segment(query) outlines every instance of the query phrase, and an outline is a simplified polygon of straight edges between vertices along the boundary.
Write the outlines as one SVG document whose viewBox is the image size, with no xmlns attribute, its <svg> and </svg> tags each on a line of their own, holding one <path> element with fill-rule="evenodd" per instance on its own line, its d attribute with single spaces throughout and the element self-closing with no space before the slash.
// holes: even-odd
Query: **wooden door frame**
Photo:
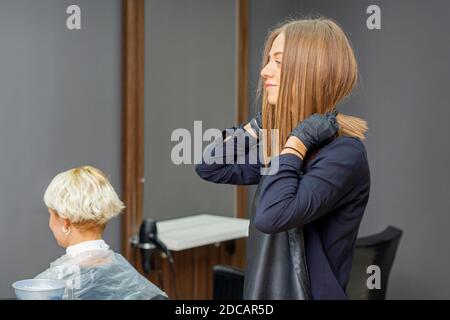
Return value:
<svg viewBox="0 0 450 320">
<path fill-rule="evenodd" d="M 144 86 L 145 46 L 144 32 L 145 28 L 144 15 L 144 0 L 122 0 L 122 197 L 126 207 L 122 219 L 122 235 L 121 239 L 123 255 L 130 261 L 134 262 L 130 240 L 131 236 L 137 233 L 142 217 L 142 211 L 144 168 L 144 96 L 145 90 Z"/>
<path fill-rule="evenodd" d="M 137 234 L 139 226 L 143 218 L 144 164 L 145 151 L 144 147 L 145 105 L 144 99 L 145 89 L 145 0 L 122 0 L 122 197 L 126 206 L 122 219 L 122 253 L 129 261 L 134 262 L 130 240 L 131 236 Z M 237 78 L 237 123 L 247 122 L 248 112 L 248 0 L 235 0 L 237 9 L 237 57 L 238 61 Z M 238 186 L 236 190 L 236 198 L 235 217 L 247 217 L 247 187 Z"/>
<path fill-rule="evenodd" d="M 248 34 L 249 25 L 248 12 L 248 0 L 236 0 L 237 10 L 237 92 L 237 116 L 236 120 L 237 124 L 242 124 L 248 120 L 248 75 L 249 65 Z M 235 216 L 239 218 L 246 218 L 248 215 L 248 187 L 244 186 L 236 186 L 236 201 Z"/>
</svg>

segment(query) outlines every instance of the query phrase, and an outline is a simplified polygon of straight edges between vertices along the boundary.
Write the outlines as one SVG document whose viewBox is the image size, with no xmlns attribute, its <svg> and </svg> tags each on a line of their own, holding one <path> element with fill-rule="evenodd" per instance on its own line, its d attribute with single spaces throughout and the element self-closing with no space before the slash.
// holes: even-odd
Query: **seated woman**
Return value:
<svg viewBox="0 0 450 320">
<path fill-rule="evenodd" d="M 69 285 L 64 298 L 88 299 L 167 299 L 167 295 L 136 271 L 123 256 L 112 251 L 102 238 L 107 221 L 116 216 L 123 210 L 124 206 L 117 195 L 106 176 L 98 169 L 88 166 L 84 166 L 60 173 L 52 180 L 45 193 L 44 200 L 49 212 L 49 226 L 58 244 L 66 249 L 66 254 L 50 264 L 50 268 L 40 274 L 35 278 L 66 280 Z"/>
</svg>

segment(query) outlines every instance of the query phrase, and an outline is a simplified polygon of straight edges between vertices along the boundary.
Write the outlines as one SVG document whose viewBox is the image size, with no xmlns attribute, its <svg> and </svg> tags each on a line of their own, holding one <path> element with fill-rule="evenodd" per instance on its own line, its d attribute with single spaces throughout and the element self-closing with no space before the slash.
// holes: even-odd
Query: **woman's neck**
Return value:
<svg viewBox="0 0 450 320">
<path fill-rule="evenodd" d="M 67 243 L 67 247 L 69 247 L 83 242 L 95 240 L 101 240 L 102 238 L 102 234 L 100 233 L 91 233 L 93 232 L 86 233 L 74 232 L 71 236 Z"/>
</svg>

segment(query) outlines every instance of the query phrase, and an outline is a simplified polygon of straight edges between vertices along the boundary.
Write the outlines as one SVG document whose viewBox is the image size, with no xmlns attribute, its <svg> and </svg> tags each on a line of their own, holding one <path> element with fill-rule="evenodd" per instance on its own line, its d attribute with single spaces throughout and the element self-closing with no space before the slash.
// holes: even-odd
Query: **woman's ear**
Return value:
<svg viewBox="0 0 450 320">
<path fill-rule="evenodd" d="M 72 226 L 71 222 L 67 219 L 63 218 L 61 218 L 62 222 L 61 220 L 62 226 L 66 229 L 68 229 L 72 227 Z"/>
</svg>

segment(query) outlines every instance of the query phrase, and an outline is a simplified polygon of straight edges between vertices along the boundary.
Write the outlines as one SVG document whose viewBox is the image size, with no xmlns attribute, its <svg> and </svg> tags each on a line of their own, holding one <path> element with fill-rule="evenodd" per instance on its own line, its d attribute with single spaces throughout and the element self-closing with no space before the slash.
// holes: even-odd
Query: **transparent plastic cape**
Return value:
<svg viewBox="0 0 450 320">
<path fill-rule="evenodd" d="M 92 250 L 79 253 L 75 255 L 64 255 L 51 263 L 49 268 L 35 277 L 37 279 L 58 279 L 67 281 L 68 287 L 65 291 L 63 299 L 102 300 L 136 300 L 167 299 L 166 293 L 161 290 L 136 271 L 132 265 L 122 256 L 110 250 Z"/>
</svg>

